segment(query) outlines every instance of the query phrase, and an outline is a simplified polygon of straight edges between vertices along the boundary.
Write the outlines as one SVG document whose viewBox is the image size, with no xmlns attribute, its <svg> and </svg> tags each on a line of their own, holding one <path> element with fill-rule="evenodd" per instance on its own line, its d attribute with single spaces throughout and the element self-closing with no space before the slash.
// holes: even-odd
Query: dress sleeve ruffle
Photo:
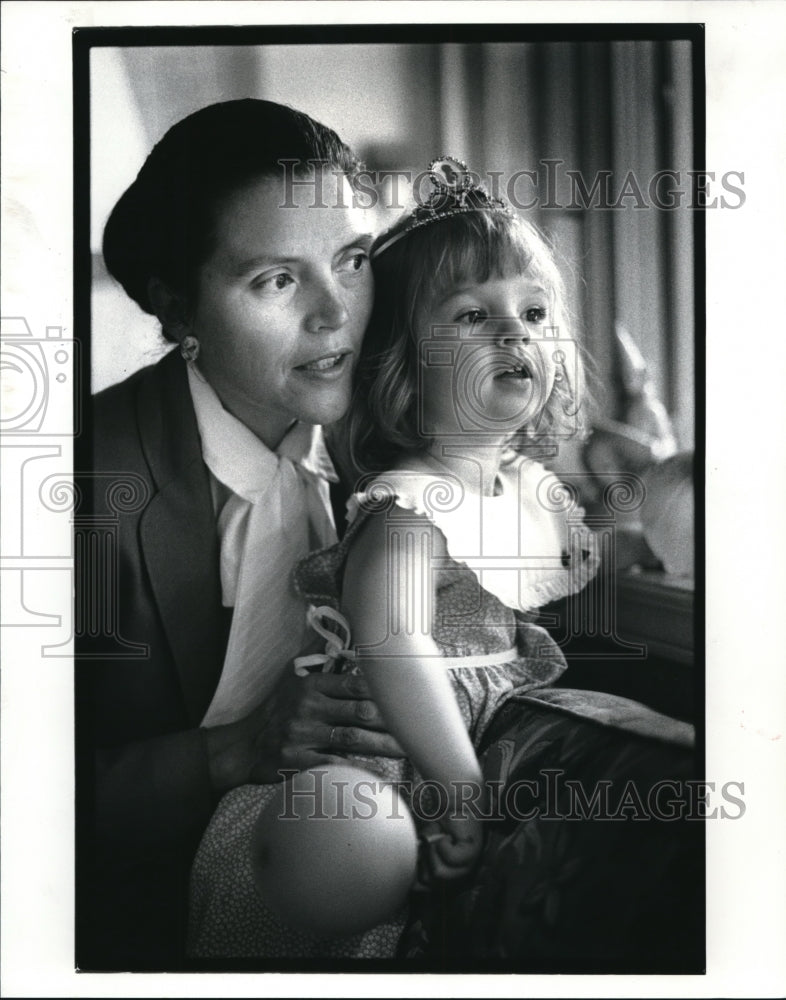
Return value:
<svg viewBox="0 0 786 1000">
<path fill-rule="evenodd" d="M 348 524 L 352 524 L 358 516 L 390 511 L 394 506 L 427 517 L 439 527 L 438 513 L 434 505 L 428 502 L 429 493 L 434 490 L 446 487 L 452 495 L 458 481 L 455 477 L 443 476 L 434 477 L 417 473 L 388 473 L 378 477 L 361 492 L 355 493 L 348 500 L 346 506 Z"/>
</svg>

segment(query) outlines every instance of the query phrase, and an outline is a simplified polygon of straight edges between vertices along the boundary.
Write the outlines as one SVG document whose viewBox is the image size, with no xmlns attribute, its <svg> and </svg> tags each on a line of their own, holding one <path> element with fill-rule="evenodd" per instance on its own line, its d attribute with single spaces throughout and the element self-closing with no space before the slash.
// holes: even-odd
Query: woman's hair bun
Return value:
<svg viewBox="0 0 786 1000">
<path fill-rule="evenodd" d="M 103 253 L 108 270 L 145 312 L 154 313 L 148 294 L 149 279 L 155 276 L 188 295 L 197 267 L 210 252 L 215 206 L 221 198 L 254 178 L 282 171 L 281 160 L 304 163 L 319 161 L 352 177 L 360 167 L 356 157 L 335 132 L 301 112 L 277 103 L 249 98 L 210 105 L 193 113 L 170 128 L 148 156 L 137 177 L 115 205 L 104 230 Z"/>
</svg>

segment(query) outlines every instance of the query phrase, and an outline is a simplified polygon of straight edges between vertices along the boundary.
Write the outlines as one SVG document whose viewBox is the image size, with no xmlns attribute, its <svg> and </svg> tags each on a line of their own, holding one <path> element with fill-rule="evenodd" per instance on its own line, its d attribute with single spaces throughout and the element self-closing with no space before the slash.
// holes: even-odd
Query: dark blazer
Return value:
<svg viewBox="0 0 786 1000">
<path fill-rule="evenodd" d="M 76 517 L 77 605 L 84 625 L 77 640 L 77 957 L 81 968 L 134 969 L 183 968 L 188 875 L 193 855 L 217 801 L 210 780 L 205 734 L 199 727 L 221 675 L 232 613 L 221 604 L 218 536 L 209 483 L 184 363 L 176 350 L 158 362 L 92 398 L 92 458 L 80 483 L 87 508 Z M 341 487 L 331 489 L 335 513 L 343 509 Z"/>
<path fill-rule="evenodd" d="M 204 732 L 198 728 L 220 676 L 228 636 L 229 614 L 221 605 L 218 539 L 207 474 L 183 361 L 176 352 L 94 397 L 92 405 L 93 467 L 86 478 L 92 494 L 88 517 L 76 522 L 77 555 L 82 554 L 76 598 L 86 617 L 91 599 L 97 601 L 99 617 L 115 635 L 91 638 L 88 633 L 77 643 L 78 857 L 79 909 L 77 953 L 82 968 L 174 967 L 182 953 L 187 874 L 193 851 L 217 801 L 210 783 Z M 112 541 L 98 559 L 90 551 L 89 536 L 102 533 Z"/>
</svg>

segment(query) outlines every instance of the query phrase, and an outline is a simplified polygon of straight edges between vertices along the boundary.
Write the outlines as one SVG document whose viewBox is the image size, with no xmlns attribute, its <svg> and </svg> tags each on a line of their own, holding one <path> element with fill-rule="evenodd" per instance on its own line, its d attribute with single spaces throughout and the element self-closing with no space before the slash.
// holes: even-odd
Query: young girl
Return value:
<svg viewBox="0 0 786 1000">
<path fill-rule="evenodd" d="M 356 488 L 347 506 L 349 527 L 341 543 L 307 558 L 296 570 L 296 587 L 321 615 L 340 611 L 355 647 L 343 656 L 364 674 L 387 725 L 404 750 L 409 761 L 356 759 L 388 780 L 424 777 L 446 789 L 448 805 L 423 847 L 432 880 L 468 875 L 483 845 L 478 810 L 482 773 L 474 750 L 499 707 L 513 696 L 554 681 L 566 666 L 562 654 L 546 632 L 526 620 L 527 613 L 583 587 L 598 566 L 591 535 L 574 511 L 570 523 L 554 509 L 554 478 L 531 456 L 549 442 L 576 433 L 581 365 L 566 328 L 561 278 L 548 246 L 537 231 L 474 183 L 459 160 L 432 163 L 432 197 L 376 240 L 371 252 L 376 282 L 376 303 L 358 366 L 352 408 L 338 435 L 337 452 L 354 470 Z M 352 938 L 321 940 L 283 926 L 254 889 L 251 857 L 254 826 L 276 790 L 268 786 L 246 786 L 225 796 L 203 840 L 192 873 L 191 951 L 200 956 L 392 956 L 404 915 Z"/>
</svg>

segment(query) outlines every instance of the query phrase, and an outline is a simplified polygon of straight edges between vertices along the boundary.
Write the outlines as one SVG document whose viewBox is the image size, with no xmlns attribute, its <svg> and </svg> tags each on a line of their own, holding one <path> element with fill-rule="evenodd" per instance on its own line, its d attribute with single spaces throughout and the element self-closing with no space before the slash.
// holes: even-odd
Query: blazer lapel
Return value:
<svg viewBox="0 0 786 1000">
<path fill-rule="evenodd" d="M 228 614 L 221 604 L 218 537 L 207 471 L 202 459 L 200 440 L 189 392 L 185 365 L 175 351 L 154 368 L 140 388 L 137 413 L 143 448 L 158 490 L 143 513 L 140 525 L 140 541 L 154 594 L 176 665 L 190 723 L 198 725 L 207 709 L 223 665 L 228 632 Z"/>
</svg>

